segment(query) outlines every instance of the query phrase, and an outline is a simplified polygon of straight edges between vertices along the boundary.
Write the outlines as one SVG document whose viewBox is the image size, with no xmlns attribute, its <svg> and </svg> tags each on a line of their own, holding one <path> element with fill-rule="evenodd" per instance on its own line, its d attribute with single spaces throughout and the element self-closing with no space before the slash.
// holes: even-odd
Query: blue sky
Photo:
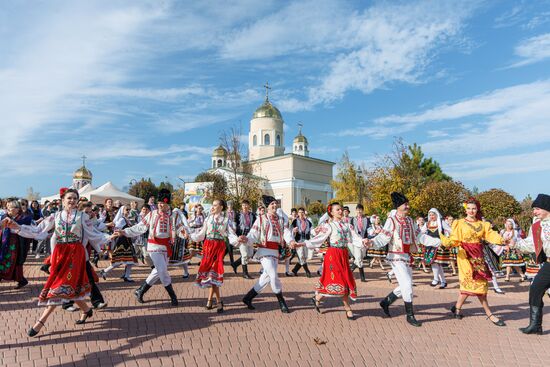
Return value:
<svg viewBox="0 0 550 367">
<path fill-rule="evenodd" d="M 361 1 L 111 1 L 88 2 L 1 2 L 0 9 L 0 125 L 2 133 L 0 196 L 24 195 L 29 186 L 46 196 L 56 192 L 59 187 L 69 185 L 73 171 L 81 165 L 80 155 L 86 155 L 97 186 L 109 180 L 123 188 L 132 178 L 150 177 L 158 183 L 166 177 L 175 185 L 181 179 L 189 181 L 201 170 L 209 168 L 211 151 L 218 143 L 219 132 L 239 123 L 246 134 L 252 113 L 263 102 L 263 85 L 267 80 L 273 87 L 270 100 L 281 110 L 286 124 L 286 147 L 297 132 L 297 123 L 302 121 L 312 156 L 337 162 L 346 149 L 356 162 L 372 165 L 379 156 L 391 152 L 394 136 L 422 145 L 425 153 L 440 162 L 446 172 L 469 187 L 506 189 L 518 198 L 548 191 L 550 170 L 550 1 L 423 1 L 419 2 Z"/>
</svg>

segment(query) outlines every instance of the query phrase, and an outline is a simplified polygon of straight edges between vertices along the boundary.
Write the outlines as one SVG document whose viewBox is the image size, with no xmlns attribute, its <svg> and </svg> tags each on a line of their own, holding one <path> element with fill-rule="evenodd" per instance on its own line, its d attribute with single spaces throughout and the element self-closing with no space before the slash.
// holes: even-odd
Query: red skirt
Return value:
<svg viewBox="0 0 550 367">
<path fill-rule="evenodd" d="M 196 281 L 196 285 L 202 288 L 207 288 L 213 285 L 219 286 L 223 285 L 224 264 L 224 260 L 226 245 L 224 240 L 220 240 L 206 239 L 204 242 L 202 247 L 203 255 L 198 271 Z"/>
<path fill-rule="evenodd" d="M 348 295 L 354 301 L 357 297 L 357 289 L 355 280 L 349 264 L 349 254 L 347 248 L 341 248 L 329 247 L 324 258 L 322 275 L 316 287 L 316 292 L 324 296 L 335 297 L 342 297 Z"/>
<path fill-rule="evenodd" d="M 85 250 L 81 243 L 73 243 L 69 244 L 57 244 L 51 256 L 51 263 L 50 274 L 39 296 L 39 305 L 59 305 L 72 300 L 81 300 L 89 295 L 91 288 L 86 271 L 86 259 Z"/>
</svg>

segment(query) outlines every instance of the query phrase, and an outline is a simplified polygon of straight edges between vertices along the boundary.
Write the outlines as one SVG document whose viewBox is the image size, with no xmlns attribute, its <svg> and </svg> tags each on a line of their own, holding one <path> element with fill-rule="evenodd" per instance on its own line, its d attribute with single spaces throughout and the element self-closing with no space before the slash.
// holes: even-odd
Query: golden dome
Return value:
<svg viewBox="0 0 550 367">
<path fill-rule="evenodd" d="M 306 137 L 301 134 L 301 131 L 294 139 L 294 143 L 303 143 L 307 144 L 308 142 Z"/>
<path fill-rule="evenodd" d="M 92 180 L 92 174 L 90 170 L 88 170 L 84 165 L 75 171 L 73 175 L 73 179 L 79 179 Z"/>
<path fill-rule="evenodd" d="M 282 116 L 279 110 L 274 106 L 270 103 L 268 99 L 266 99 L 266 101 L 255 111 L 253 115 L 253 119 L 256 118 L 268 117 L 277 119 L 282 120 Z"/>
<path fill-rule="evenodd" d="M 227 152 L 225 148 L 224 149 L 221 145 L 217 148 L 215 149 L 212 155 L 215 157 L 225 157 L 227 156 Z"/>
</svg>

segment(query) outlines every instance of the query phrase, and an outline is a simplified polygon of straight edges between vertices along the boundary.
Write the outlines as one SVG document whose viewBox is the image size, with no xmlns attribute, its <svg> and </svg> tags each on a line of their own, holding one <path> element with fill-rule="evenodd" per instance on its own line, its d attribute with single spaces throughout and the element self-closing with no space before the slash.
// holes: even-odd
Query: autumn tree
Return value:
<svg viewBox="0 0 550 367">
<path fill-rule="evenodd" d="M 128 190 L 128 194 L 144 199 L 147 204 L 148 199 L 152 196 L 156 197 L 158 193 L 158 189 L 156 185 L 152 182 L 150 178 L 144 179 L 146 178 L 141 178 L 141 180 L 131 185 Z"/>
<path fill-rule="evenodd" d="M 531 206 L 533 202 L 533 200 L 530 195 L 526 196 L 520 203 L 521 211 L 519 214 L 515 216 L 516 221 L 522 229 L 527 233 L 532 223 L 533 217 L 533 211 Z"/>
<path fill-rule="evenodd" d="M 424 215 L 432 208 L 438 209 L 443 216 L 450 215 L 456 218 L 463 216 L 464 212 L 462 204 L 467 199 L 470 194 L 468 190 L 459 182 L 449 181 L 435 181 L 428 184 L 422 189 L 418 195 L 411 199 L 411 205 L 417 212 L 417 214 Z"/>
<path fill-rule="evenodd" d="M 521 213 L 522 209 L 519 202 L 511 195 L 503 190 L 499 189 L 491 189 L 480 193 L 475 197 L 480 203 L 484 217 L 492 221 L 497 226 L 502 227 L 506 219 Z"/>
<path fill-rule="evenodd" d="M 195 178 L 195 182 L 212 182 L 212 191 L 211 193 L 214 198 L 226 200 L 227 198 L 228 187 L 227 183 L 225 179 L 222 175 L 215 173 L 206 171 L 198 174 Z"/>
<path fill-rule="evenodd" d="M 26 197 L 26 199 L 30 202 L 34 200 L 38 200 L 40 197 L 40 193 L 34 191 L 33 187 L 29 187 L 27 190 Z"/>
<path fill-rule="evenodd" d="M 362 169 L 351 161 L 347 152 L 345 152 L 337 167 L 337 174 L 335 179 L 331 181 L 331 185 L 335 193 L 335 200 L 343 202 L 353 202 L 362 203 L 367 191 L 367 184 L 365 175 Z"/>
</svg>

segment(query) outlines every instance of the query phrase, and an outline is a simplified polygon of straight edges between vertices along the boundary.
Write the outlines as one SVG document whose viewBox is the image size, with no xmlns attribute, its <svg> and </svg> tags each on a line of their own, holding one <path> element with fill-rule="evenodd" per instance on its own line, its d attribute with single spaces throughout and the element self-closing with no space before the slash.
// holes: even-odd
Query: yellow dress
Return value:
<svg viewBox="0 0 550 367">
<path fill-rule="evenodd" d="M 483 257 L 483 247 L 482 240 L 494 244 L 502 244 L 503 240 L 499 233 L 493 230 L 490 223 L 481 221 L 470 222 L 465 219 L 454 220 L 452 226 L 452 230 L 449 237 L 441 236 L 442 245 L 446 247 L 458 247 L 457 262 L 459 273 L 460 293 L 470 295 L 487 295 L 488 287 L 487 275 L 484 277 L 478 276 L 488 272 Z"/>
</svg>

